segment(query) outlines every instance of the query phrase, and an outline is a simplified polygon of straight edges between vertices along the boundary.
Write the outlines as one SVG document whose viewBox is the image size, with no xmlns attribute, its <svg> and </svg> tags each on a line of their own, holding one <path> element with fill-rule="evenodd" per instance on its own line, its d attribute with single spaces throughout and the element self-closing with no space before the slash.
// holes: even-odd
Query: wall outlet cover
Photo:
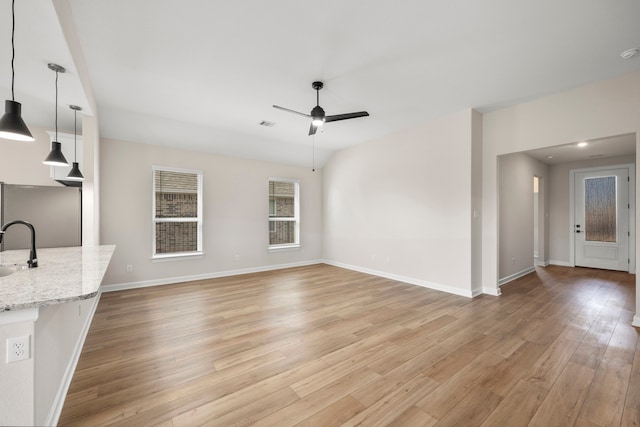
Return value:
<svg viewBox="0 0 640 427">
<path fill-rule="evenodd" d="M 26 360 L 30 358 L 30 335 L 25 336 L 9 338 L 7 340 L 7 363 L 11 363 L 23 360 Z"/>
</svg>

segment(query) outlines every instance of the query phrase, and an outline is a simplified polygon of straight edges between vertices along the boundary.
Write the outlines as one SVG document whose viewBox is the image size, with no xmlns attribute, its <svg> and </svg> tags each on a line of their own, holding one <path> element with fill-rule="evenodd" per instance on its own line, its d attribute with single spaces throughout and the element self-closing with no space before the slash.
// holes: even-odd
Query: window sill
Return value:
<svg viewBox="0 0 640 427">
<path fill-rule="evenodd" d="M 193 258 L 201 258 L 205 253 L 201 251 L 199 252 L 192 252 L 169 254 L 164 254 L 154 255 L 151 257 L 151 261 L 154 262 L 177 261 Z"/>
<path fill-rule="evenodd" d="M 290 244 L 292 245 L 287 245 L 269 246 L 268 248 L 268 252 L 274 252 L 291 251 L 298 250 L 302 247 L 301 246 L 300 244 Z"/>
</svg>

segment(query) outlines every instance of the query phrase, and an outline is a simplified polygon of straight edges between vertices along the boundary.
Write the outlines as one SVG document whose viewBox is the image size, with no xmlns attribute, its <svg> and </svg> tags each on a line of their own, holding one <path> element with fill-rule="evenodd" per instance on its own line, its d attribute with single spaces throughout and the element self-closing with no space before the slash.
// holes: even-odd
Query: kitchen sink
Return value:
<svg viewBox="0 0 640 427">
<path fill-rule="evenodd" d="M 16 270 L 5 266 L 1 266 L 0 264 L 0 277 L 3 277 L 8 276 L 14 273 Z"/>
</svg>

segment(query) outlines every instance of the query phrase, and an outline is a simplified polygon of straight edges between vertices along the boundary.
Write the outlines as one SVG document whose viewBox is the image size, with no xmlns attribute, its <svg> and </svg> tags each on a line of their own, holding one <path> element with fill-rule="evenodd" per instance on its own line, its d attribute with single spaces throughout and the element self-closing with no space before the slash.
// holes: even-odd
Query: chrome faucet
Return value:
<svg viewBox="0 0 640 427">
<path fill-rule="evenodd" d="M 34 268 L 38 266 L 38 262 L 36 253 L 35 238 L 35 230 L 32 224 L 25 221 L 19 220 L 15 220 L 3 225 L 0 230 L 0 244 L 2 243 L 6 230 L 11 226 L 15 224 L 21 224 L 26 226 L 30 229 L 31 235 L 31 246 L 29 259 L 27 262 L 29 268 Z"/>
</svg>

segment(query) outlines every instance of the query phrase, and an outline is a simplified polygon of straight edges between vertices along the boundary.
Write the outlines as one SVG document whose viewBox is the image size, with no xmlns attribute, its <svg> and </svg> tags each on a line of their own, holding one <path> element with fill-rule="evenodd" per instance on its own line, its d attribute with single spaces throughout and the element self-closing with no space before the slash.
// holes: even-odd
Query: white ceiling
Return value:
<svg viewBox="0 0 640 427">
<path fill-rule="evenodd" d="M 307 113 L 315 104 L 314 79 L 326 82 L 319 99 L 328 115 L 367 110 L 370 117 L 326 124 L 324 131 L 315 138 L 317 164 L 322 164 L 334 150 L 365 142 L 469 107 L 484 112 L 640 69 L 640 57 L 624 61 L 618 56 L 623 50 L 640 46 L 639 0 L 531 0 L 527 1 L 493 0 L 432 2 L 421 0 L 372 1 L 352 0 L 299 1 L 287 0 L 222 2 L 207 0 L 69 0 L 98 106 L 100 136 L 310 166 L 313 137 L 308 137 L 308 119 L 271 108 L 275 104 Z M 22 29 L 22 50 L 16 94 L 29 120 L 35 99 L 52 99 L 53 77 L 45 64 L 53 60 L 68 68 L 73 66 L 60 29 L 54 29 L 51 1 L 19 0 L 24 9 L 16 23 L 29 27 L 29 35 Z M 84 103 L 63 97 L 77 94 L 61 85 L 61 103 Z M 0 90 L 8 87 L 8 66 L 0 70 Z M 10 57 L 5 42 L 0 49 L 0 60 Z M 278 123 L 272 128 L 257 125 L 262 119 Z M 3 0 L 2 6 L 10 10 L 10 1 Z"/>
<path fill-rule="evenodd" d="M 93 115 L 79 79 L 75 64 L 68 48 L 52 2 L 39 0 L 16 0 L 15 9 L 15 100 L 22 104 L 22 114 L 27 125 L 55 129 L 55 72 L 48 68 L 47 63 L 55 63 L 65 68 L 66 72 L 59 75 L 58 87 L 59 91 L 59 131 L 73 132 L 74 112 L 67 107 L 71 104 L 78 105 L 88 114 Z M 0 0 L 0 90 L 1 102 L 11 98 L 11 0 Z M 5 112 L 3 102 L 1 111 Z"/>
<path fill-rule="evenodd" d="M 524 152 L 544 163 L 551 165 L 583 160 L 587 160 L 605 157 L 623 156 L 635 154 L 636 150 L 636 138 L 635 134 L 627 134 L 586 141 L 579 141 L 557 146 L 534 150 Z M 586 146 L 578 146 L 579 142 L 586 142 Z"/>
</svg>

